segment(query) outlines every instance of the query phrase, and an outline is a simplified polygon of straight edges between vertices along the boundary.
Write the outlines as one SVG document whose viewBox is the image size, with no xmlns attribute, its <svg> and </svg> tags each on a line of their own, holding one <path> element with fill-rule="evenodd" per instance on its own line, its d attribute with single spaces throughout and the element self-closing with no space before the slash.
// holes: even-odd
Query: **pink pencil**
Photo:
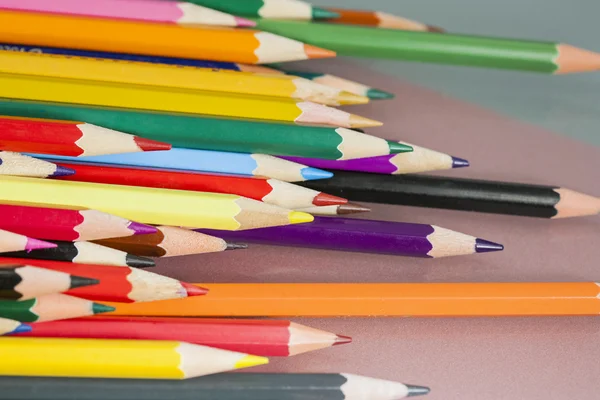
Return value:
<svg viewBox="0 0 600 400">
<path fill-rule="evenodd" d="M 19 251 L 26 251 L 28 252 L 32 250 L 54 248 L 58 246 L 56 244 L 39 240 L 22 235 L 3 230 L 0 229 L 0 253 Z"/>
<path fill-rule="evenodd" d="M 256 25 L 253 21 L 248 20 L 208 8 L 189 3 L 183 2 L 152 0 L 26 0 L 0 0 L 0 9 L 48 13 L 63 14 L 114 19 L 140 20 L 145 21 L 187 25 L 192 24 L 229 26 L 238 27 L 252 27 Z"/>
</svg>

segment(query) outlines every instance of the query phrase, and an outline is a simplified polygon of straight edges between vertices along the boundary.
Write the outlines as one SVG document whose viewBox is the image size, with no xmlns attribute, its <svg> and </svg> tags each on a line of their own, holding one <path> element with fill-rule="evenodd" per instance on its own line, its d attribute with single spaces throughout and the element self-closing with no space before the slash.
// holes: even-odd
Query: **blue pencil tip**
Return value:
<svg viewBox="0 0 600 400">
<path fill-rule="evenodd" d="M 76 172 L 75 170 L 57 165 L 56 166 L 56 171 L 50 176 L 53 177 L 57 177 L 74 175 Z"/>
<path fill-rule="evenodd" d="M 482 239 L 477 238 L 476 241 L 475 249 L 477 253 L 484 253 L 491 252 L 500 251 L 504 250 L 504 246 L 500 244 L 489 241 Z"/>
<path fill-rule="evenodd" d="M 305 180 L 311 180 L 328 179 L 332 177 L 333 177 L 333 173 L 323 170 L 315 168 L 307 167 L 306 167 L 301 170 L 301 174 Z"/>
<path fill-rule="evenodd" d="M 28 333 L 32 331 L 32 327 L 30 325 L 26 324 L 21 324 L 11 332 L 9 333 L 11 334 L 15 334 Z"/>
<path fill-rule="evenodd" d="M 461 158 L 456 157 L 452 157 L 452 168 L 456 168 L 469 167 L 470 165 L 469 161 Z"/>
</svg>

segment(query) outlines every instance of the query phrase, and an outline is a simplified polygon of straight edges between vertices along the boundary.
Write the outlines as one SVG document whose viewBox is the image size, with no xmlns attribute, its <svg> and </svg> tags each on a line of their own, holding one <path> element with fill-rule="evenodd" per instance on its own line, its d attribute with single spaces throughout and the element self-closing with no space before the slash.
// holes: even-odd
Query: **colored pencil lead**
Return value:
<svg viewBox="0 0 600 400">
<path fill-rule="evenodd" d="M 247 244 L 237 243 L 227 242 L 227 246 L 226 250 L 232 250 L 247 249 L 248 247 L 248 245 Z"/>
</svg>

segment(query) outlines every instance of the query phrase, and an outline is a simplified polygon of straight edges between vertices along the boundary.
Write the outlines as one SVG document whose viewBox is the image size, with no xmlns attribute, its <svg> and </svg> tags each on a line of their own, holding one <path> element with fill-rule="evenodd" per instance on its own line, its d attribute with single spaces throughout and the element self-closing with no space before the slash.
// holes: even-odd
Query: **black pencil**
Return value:
<svg viewBox="0 0 600 400">
<path fill-rule="evenodd" d="M 548 186 L 491 181 L 420 175 L 382 175 L 365 173 L 336 171 L 335 176 L 329 180 L 302 182 L 303 186 L 340 196 L 356 201 L 447 209 L 546 218 L 552 219 L 600 214 L 600 198 L 587 195 L 557 186 Z"/>
<path fill-rule="evenodd" d="M 348 374 L 268 374 L 238 373 L 213 375 L 179 381 L 169 380 L 82 379 L 31 377 L 0 377 L 0 400 L 107 400 L 162 400 L 166 399 L 193 400 L 320 400 L 326 399 L 339 400 L 349 399 L 356 400 L 397 400 L 405 397 L 426 395 L 430 388 Z"/>
<path fill-rule="evenodd" d="M 149 258 L 134 255 L 118 250 L 92 243 L 83 241 L 79 242 L 55 241 L 49 241 L 58 245 L 56 248 L 11 252 L 2 254 L 3 257 L 11 257 L 29 259 L 51 260 L 84 264 L 91 264 L 143 268 L 155 266 L 155 262 Z"/>
</svg>

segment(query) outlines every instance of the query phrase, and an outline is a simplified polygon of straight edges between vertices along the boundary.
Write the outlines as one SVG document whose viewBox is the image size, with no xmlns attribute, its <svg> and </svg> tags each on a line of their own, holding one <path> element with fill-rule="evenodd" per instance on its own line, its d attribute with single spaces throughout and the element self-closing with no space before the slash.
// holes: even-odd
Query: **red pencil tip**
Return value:
<svg viewBox="0 0 600 400">
<path fill-rule="evenodd" d="M 324 193 L 320 193 L 314 197 L 313 201 L 313 205 L 318 206 L 325 206 L 338 205 L 347 204 L 348 200 L 340 197 L 331 195 Z"/>
<path fill-rule="evenodd" d="M 143 151 L 159 151 L 170 150 L 172 147 L 172 145 L 168 143 L 157 141 L 152 140 L 136 136 L 135 141 L 139 148 Z"/>
<path fill-rule="evenodd" d="M 334 346 L 351 343 L 352 342 L 352 338 L 348 336 L 338 335 L 336 335 L 336 338 L 333 345 Z"/>
<path fill-rule="evenodd" d="M 188 297 L 205 295 L 207 294 L 209 290 L 201 287 L 196 286 L 192 284 L 181 282 L 182 287 L 186 290 Z"/>
</svg>

